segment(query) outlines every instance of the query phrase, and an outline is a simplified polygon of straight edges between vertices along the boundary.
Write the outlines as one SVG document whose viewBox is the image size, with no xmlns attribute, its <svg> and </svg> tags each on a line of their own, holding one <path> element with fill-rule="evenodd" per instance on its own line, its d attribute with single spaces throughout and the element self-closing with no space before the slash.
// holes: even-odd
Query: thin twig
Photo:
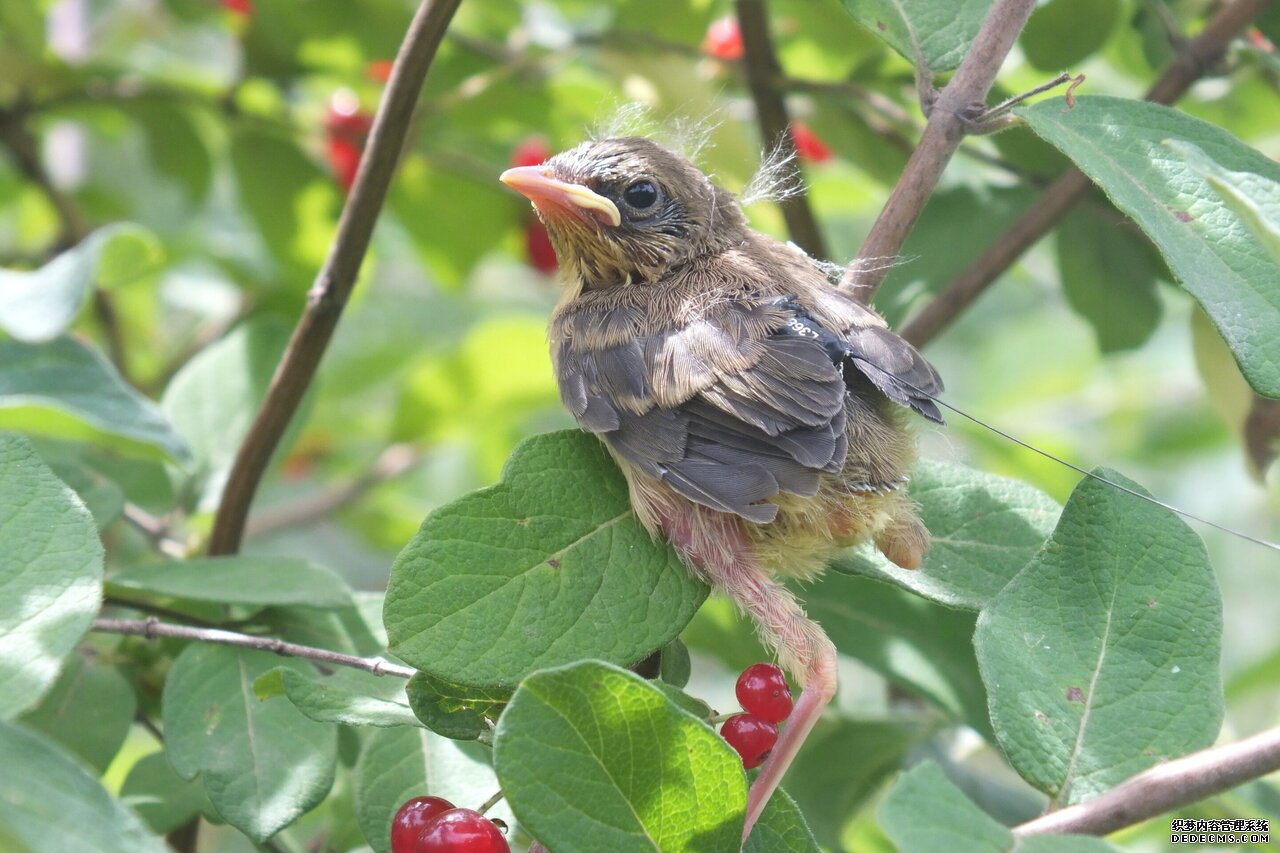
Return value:
<svg viewBox="0 0 1280 853">
<path fill-rule="evenodd" d="M 1079 170 L 1072 168 L 1052 183 L 1013 225 L 941 290 L 902 330 L 903 336 L 917 346 L 927 343 L 946 327 L 1027 250 L 1056 225 L 1062 216 L 1089 191 L 1090 182 Z M 1222 54 L 1228 45 L 1268 4 L 1271 0 L 1235 0 L 1221 10 L 1197 36 L 1186 43 L 1145 96 L 1151 102 L 1173 104 Z"/>
<path fill-rule="evenodd" d="M 212 555 L 235 553 L 239 548 L 250 505 L 271 457 L 312 380 L 355 283 L 407 137 L 423 82 L 449 23 L 461 0 L 423 0 L 400 48 L 385 95 L 375 117 L 368 146 L 361 160 L 356 181 L 343 211 L 335 241 L 309 295 L 308 304 L 273 377 L 264 400 L 235 458 L 211 534 L 208 552 Z"/>
<path fill-rule="evenodd" d="M 746 79 L 754 100 L 765 152 L 779 151 L 782 168 L 790 171 L 788 183 L 796 188 L 779 201 L 791 240 L 813 258 L 824 259 L 828 257 L 821 231 L 812 211 L 796 158 L 796 152 L 784 99 L 775 83 L 782 75 L 769 31 L 769 22 L 763 0 L 736 0 L 736 10 L 743 41 Z"/>
<path fill-rule="evenodd" d="M 135 715 L 135 721 L 151 734 L 158 743 L 165 744 L 163 733 L 144 711 L 139 710 Z"/>
<path fill-rule="evenodd" d="M 354 481 L 317 492 L 294 502 L 263 510 L 250 517 L 244 535 L 249 538 L 265 535 L 287 528 L 306 524 L 327 517 L 337 510 L 358 500 L 371 489 L 408 471 L 420 461 L 421 456 L 411 444 L 395 444 L 385 449 L 369 471 Z"/>
<path fill-rule="evenodd" d="M 252 314 L 256 306 L 252 298 L 242 296 L 234 312 L 227 317 L 208 319 L 201 322 L 182 346 L 156 373 L 154 377 L 144 384 L 143 390 L 156 394 L 163 392 L 175 375 L 197 355 Z"/>
<path fill-rule="evenodd" d="M 484 815 L 486 812 L 503 799 L 505 793 L 500 789 L 483 803 L 477 810 L 479 814 Z"/>
<path fill-rule="evenodd" d="M 1176 49 L 1181 49 L 1187 39 L 1177 18 L 1164 0 L 1145 0 L 1145 4 L 1150 12 L 1157 20 L 1171 46 Z"/>
<path fill-rule="evenodd" d="M 135 504 L 126 502 L 123 508 L 123 517 L 148 538 L 157 549 L 166 556 L 181 560 L 189 555 L 186 544 L 171 535 L 168 525 L 163 521 Z"/>
<path fill-rule="evenodd" d="M 54 211 L 59 221 L 59 233 L 50 254 L 58 254 L 80 243 L 91 232 L 87 219 L 73 198 L 56 186 L 41 160 L 37 138 L 24 126 L 25 108 L 10 112 L 0 112 L 0 142 L 10 153 L 22 174 L 37 187 Z M 126 353 L 121 334 L 119 322 L 110 295 L 95 287 L 92 297 L 92 303 L 106 342 L 108 355 L 123 375 L 127 378 Z"/>
<path fill-rule="evenodd" d="M 1209 797 L 1280 770 L 1280 728 L 1273 728 L 1233 744 L 1210 748 L 1156 766 L 1091 800 L 1044 815 L 1014 828 L 1015 836 L 1058 833 L 1104 835 Z"/>
<path fill-rule="evenodd" d="M 938 95 L 931 108 L 925 130 L 902 175 L 863 244 L 857 257 L 848 267 L 840 283 L 841 288 L 855 294 L 864 303 L 869 302 L 889 270 L 883 259 L 897 256 L 950 159 L 965 134 L 966 116 L 984 102 L 1002 63 L 1023 28 L 1034 5 L 1034 0 L 996 0 L 952 79 Z"/>
<path fill-rule="evenodd" d="M 8 113 L 0 113 L 0 144 L 7 148 L 23 176 L 37 187 L 56 213 L 59 223 L 59 234 L 54 248 L 55 252 L 61 252 L 77 244 L 88 234 L 90 230 L 84 215 L 72 198 L 56 186 L 40 158 L 37 139 L 23 124 L 23 111 Z"/>
<path fill-rule="evenodd" d="M 218 627 L 217 623 L 213 622 L 170 608 L 142 601 L 135 601 L 115 595 L 105 595 L 103 601 L 104 607 L 110 607 L 133 611 L 154 617 L 179 620 L 195 623 L 199 626 Z"/>
<path fill-rule="evenodd" d="M 1084 75 L 1073 75 L 1068 72 L 1063 72 L 1056 77 L 1029 90 L 1008 98 L 1004 101 L 987 109 L 984 118 L 997 117 L 1002 115 L 1028 99 L 1037 95 L 1042 94 L 1070 81 L 1071 85 L 1067 91 L 1068 107 L 1073 106 L 1072 93 L 1084 80 Z"/>
<path fill-rule="evenodd" d="M 909 111 L 896 101 L 880 92 L 854 81 L 825 81 L 783 76 L 775 80 L 775 86 L 786 91 L 801 92 L 855 99 L 894 123 L 918 131 L 921 124 Z"/>
<path fill-rule="evenodd" d="M 357 669 L 379 676 L 391 676 L 408 679 L 414 674 L 415 670 L 378 658 L 365 658 L 288 642 L 276 638 L 250 635 L 217 628 L 204 628 L 161 622 L 155 618 L 135 620 L 96 618 L 90 630 L 105 633 L 143 637 L 150 639 L 165 637 L 245 648 L 312 660 L 321 663 Z"/>
</svg>

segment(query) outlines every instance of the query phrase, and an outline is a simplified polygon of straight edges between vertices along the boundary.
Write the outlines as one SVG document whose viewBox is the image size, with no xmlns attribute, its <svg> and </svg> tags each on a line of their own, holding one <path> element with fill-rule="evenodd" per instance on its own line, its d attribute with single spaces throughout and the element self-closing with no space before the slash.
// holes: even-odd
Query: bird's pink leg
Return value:
<svg viewBox="0 0 1280 853">
<path fill-rule="evenodd" d="M 802 684 L 802 692 L 782 730 L 778 740 L 749 791 L 743 837 L 744 841 L 796 756 L 800 748 L 835 693 L 837 681 L 836 649 L 817 623 L 808 618 L 791 592 L 771 578 L 760 565 L 737 518 L 683 502 L 652 508 L 664 531 L 686 563 L 751 617 L 763 642 L 775 649 L 781 664 Z"/>
<path fill-rule="evenodd" d="M 834 696 L 837 684 L 837 661 L 834 647 L 828 640 L 812 659 L 801 694 L 785 724 L 775 745 L 750 788 L 743 837 L 744 842 L 809 734 Z"/>
</svg>

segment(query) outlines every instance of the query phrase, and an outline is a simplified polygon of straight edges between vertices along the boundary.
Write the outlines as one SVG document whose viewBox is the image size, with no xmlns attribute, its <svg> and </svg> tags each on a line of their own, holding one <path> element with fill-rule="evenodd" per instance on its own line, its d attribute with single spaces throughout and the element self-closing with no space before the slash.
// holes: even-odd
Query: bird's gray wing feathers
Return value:
<svg viewBox="0 0 1280 853">
<path fill-rule="evenodd" d="M 934 422 L 944 423 L 941 412 L 932 398 L 942 393 L 944 389 L 941 378 L 931 364 L 906 340 L 879 324 L 853 325 L 837 333 L 823 326 L 791 297 L 774 300 L 775 305 L 788 311 L 790 316 L 784 328 L 785 333 L 799 339 L 818 341 L 832 361 L 864 376 L 884 395 L 895 402 L 908 407 Z M 871 316 L 869 309 L 857 306 Z"/>
<path fill-rule="evenodd" d="M 844 385 L 840 369 L 818 343 L 777 331 L 786 314 L 776 311 L 766 318 L 759 303 L 737 302 L 718 307 L 713 323 L 658 332 L 611 347 L 577 352 L 569 341 L 560 342 L 555 356 L 563 401 L 584 428 L 600 435 L 619 457 L 697 503 L 762 524 L 776 517 L 777 507 L 765 501 L 781 492 L 810 496 L 817 493 L 819 473 L 839 471 L 846 455 Z"/>
<path fill-rule="evenodd" d="M 757 522 L 772 521 L 778 509 L 767 500 L 781 492 L 812 497 L 818 490 L 820 472 L 839 472 L 847 452 L 845 391 L 859 374 L 890 399 L 940 423 L 941 414 L 930 396 L 943 391 L 937 372 L 909 343 L 880 325 L 855 325 L 837 334 L 821 325 L 792 298 L 764 302 L 736 301 L 716 305 L 705 320 L 632 338 L 611 346 L 574 348 L 571 338 L 560 341 L 556 356 L 562 399 L 584 429 L 599 434 L 619 457 L 695 502 Z"/>
</svg>

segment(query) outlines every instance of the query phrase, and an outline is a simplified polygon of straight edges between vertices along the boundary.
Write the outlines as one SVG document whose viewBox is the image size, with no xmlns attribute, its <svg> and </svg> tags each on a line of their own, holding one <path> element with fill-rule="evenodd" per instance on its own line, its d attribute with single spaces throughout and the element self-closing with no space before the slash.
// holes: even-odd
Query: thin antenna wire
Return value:
<svg viewBox="0 0 1280 853">
<path fill-rule="evenodd" d="M 1280 551 L 1280 543 L 1272 542 L 1224 525 L 1182 509 L 1103 477 L 1043 450 L 971 415 L 907 382 L 899 377 L 899 381 L 921 395 L 931 399 L 948 410 L 1020 446 L 1067 467 L 1085 476 L 1106 484 L 1123 492 L 1183 517 L 1194 520 L 1231 535 L 1276 551 Z"/>
</svg>

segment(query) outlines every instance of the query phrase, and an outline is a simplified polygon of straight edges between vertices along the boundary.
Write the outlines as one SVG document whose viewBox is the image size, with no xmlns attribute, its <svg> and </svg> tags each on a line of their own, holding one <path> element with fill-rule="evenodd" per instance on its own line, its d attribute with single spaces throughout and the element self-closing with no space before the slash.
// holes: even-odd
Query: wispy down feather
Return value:
<svg viewBox="0 0 1280 853">
<path fill-rule="evenodd" d="M 708 117 L 671 116 L 661 119 L 656 118 L 651 108 L 640 102 L 629 102 L 618 106 L 603 119 L 588 130 L 588 136 L 594 140 L 633 136 L 646 136 L 682 154 L 694 162 L 698 162 L 712 135 L 721 123 Z"/>
<path fill-rule="evenodd" d="M 781 201 L 801 194 L 804 189 L 802 176 L 796 165 L 796 154 L 790 147 L 777 146 L 766 153 L 762 160 L 758 169 L 739 195 L 739 202 L 745 206 L 760 201 Z"/>
</svg>

